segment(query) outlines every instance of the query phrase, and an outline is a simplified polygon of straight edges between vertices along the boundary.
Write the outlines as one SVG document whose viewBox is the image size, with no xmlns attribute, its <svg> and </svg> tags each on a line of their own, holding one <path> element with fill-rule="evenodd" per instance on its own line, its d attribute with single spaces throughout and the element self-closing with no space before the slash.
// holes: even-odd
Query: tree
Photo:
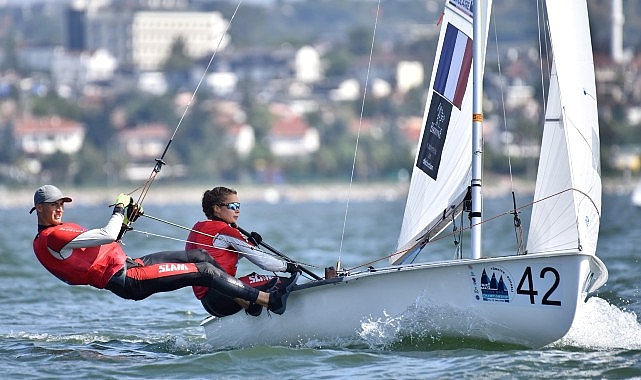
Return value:
<svg viewBox="0 0 641 380">
<path fill-rule="evenodd" d="M 75 165 L 73 165 L 73 160 L 72 156 L 64 153 L 56 152 L 42 159 L 42 172 L 51 178 L 51 182 L 58 182 L 66 184 L 71 183 L 76 170 Z"/>
<path fill-rule="evenodd" d="M 10 33 L 4 38 L 3 49 L 3 58 L 2 63 L 0 66 L 0 70 L 5 71 L 9 70 L 13 70 L 17 72 L 24 72 L 24 67 L 20 64 L 16 48 L 15 34 Z"/>
<path fill-rule="evenodd" d="M 372 38 L 372 32 L 370 28 L 361 26 L 353 28 L 348 32 L 349 48 L 349 52 L 357 56 L 369 55 L 371 50 Z"/>
<path fill-rule="evenodd" d="M 177 37 L 173 42 L 171 46 L 169 56 L 162 65 L 162 70 L 167 71 L 184 71 L 190 68 L 192 63 L 192 59 L 187 55 L 186 50 L 186 43 L 182 37 Z"/>
<path fill-rule="evenodd" d="M 12 123 L 6 123 L 6 125 L 0 128 L 0 162 L 10 163 L 14 161 L 19 156 L 19 152 L 14 137 L 14 127 Z"/>
<path fill-rule="evenodd" d="M 325 74 L 328 78 L 337 77 L 344 77 L 348 73 L 353 61 L 352 56 L 347 50 L 339 48 L 329 50 L 323 57 L 326 66 L 325 70 Z"/>
<path fill-rule="evenodd" d="M 49 92 L 45 97 L 34 97 L 32 101 L 32 113 L 36 116 L 46 116 L 57 115 L 69 119 L 78 120 L 82 119 L 83 111 L 77 103 L 69 101 L 59 96 L 54 92 Z"/>
<path fill-rule="evenodd" d="M 162 65 L 162 70 L 165 71 L 165 76 L 170 87 L 176 89 L 185 86 L 189 81 L 189 72 L 192 65 L 192 59 L 186 54 L 186 44 L 182 37 L 177 37 L 171 45 L 170 53 L 167 59 Z"/>
</svg>

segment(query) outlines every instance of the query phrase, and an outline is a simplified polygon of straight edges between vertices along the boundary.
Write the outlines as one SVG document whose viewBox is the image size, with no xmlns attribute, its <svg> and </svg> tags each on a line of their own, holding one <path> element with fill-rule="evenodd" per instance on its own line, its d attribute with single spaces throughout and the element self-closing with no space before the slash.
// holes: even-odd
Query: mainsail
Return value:
<svg viewBox="0 0 641 380">
<path fill-rule="evenodd" d="M 397 264 L 413 252 L 412 248 L 428 240 L 437 234 L 451 222 L 451 218 L 460 210 L 460 206 L 471 180 L 472 144 L 472 77 L 471 73 L 472 53 L 472 30 L 473 26 L 471 2 L 463 0 L 451 0 L 446 4 L 436 54 L 437 59 L 434 64 L 423 120 L 423 126 L 419 140 L 403 221 L 397 246 L 398 254 L 390 258 L 391 263 Z M 484 31 L 488 30 L 491 0 L 484 3 L 483 21 Z"/>
<path fill-rule="evenodd" d="M 554 59 L 552 69 L 540 158 L 527 249 L 527 253 L 558 252 L 578 249 L 595 255 L 601 212 L 601 188 L 599 142 L 599 132 L 593 60 L 586 2 L 579 0 L 547 0 L 547 8 L 551 45 Z"/>
</svg>

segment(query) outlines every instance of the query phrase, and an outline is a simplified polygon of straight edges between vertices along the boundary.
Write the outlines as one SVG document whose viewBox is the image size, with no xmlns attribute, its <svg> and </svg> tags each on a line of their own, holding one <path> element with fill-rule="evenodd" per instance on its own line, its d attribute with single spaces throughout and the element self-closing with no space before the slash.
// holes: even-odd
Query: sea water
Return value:
<svg viewBox="0 0 641 380">
<path fill-rule="evenodd" d="M 574 324 L 566 337 L 544 348 L 531 349 L 481 341 L 453 339 L 431 336 L 413 339 L 397 334 L 398 327 L 378 321 L 364 321 L 357 341 L 308 342 L 296 347 L 263 346 L 221 350 L 208 344 L 200 323 L 207 315 L 189 289 L 156 295 L 139 302 L 122 300 L 108 292 L 88 287 L 68 286 L 51 275 L 37 262 L 30 246 L 36 230 L 36 219 L 23 208 L 2 208 L 0 212 L 3 227 L 0 231 L 0 372 L 5 379 L 61 378 L 96 379 L 234 379 L 273 378 L 284 379 L 385 378 L 389 379 L 442 378 L 641 378 L 641 326 L 638 315 L 641 310 L 640 280 L 641 230 L 641 208 L 631 207 L 629 194 L 605 195 L 598 254 L 608 267 L 610 276 L 607 284 L 581 306 Z M 361 202 L 291 202 L 284 199 L 276 203 L 253 201 L 243 202 L 239 224 L 245 229 L 259 232 L 270 246 L 308 265 L 318 273 L 339 261 L 347 269 L 394 252 L 403 212 L 403 201 L 398 199 Z M 203 216 L 198 204 L 170 205 L 157 204 L 145 206 L 145 213 L 163 221 L 142 217 L 124 238 L 125 250 L 133 257 L 156 251 L 182 248 L 189 227 Z M 64 218 L 92 228 L 105 225 L 111 210 L 105 205 L 69 205 Z M 510 223 L 485 228 L 486 247 L 508 251 L 514 244 Z M 511 199 L 488 199 L 485 204 L 485 216 L 510 208 Z M 445 257 L 453 254 L 453 239 L 445 240 L 440 247 L 427 254 Z M 256 269 L 243 259 L 238 273 L 248 273 Z M 411 328 L 412 317 L 402 322 Z"/>
</svg>

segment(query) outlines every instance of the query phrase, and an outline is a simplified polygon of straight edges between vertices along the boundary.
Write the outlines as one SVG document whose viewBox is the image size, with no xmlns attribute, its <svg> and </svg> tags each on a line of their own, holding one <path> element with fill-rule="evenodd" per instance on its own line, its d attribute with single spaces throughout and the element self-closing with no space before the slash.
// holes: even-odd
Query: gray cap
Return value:
<svg viewBox="0 0 641 380">
<path fill-rule="evenodd" d="M 66 196 L 56 187 L 52 185 L 44 185 L 37 189 L 34 195 L 34 207 L 30 210 L 30 214 L 36 209 L 35 205 L 42 203 L 56 202 L 57 201 L 62 200 L 65 202 L 72 202 L 71 198 Z"/>
</svg>

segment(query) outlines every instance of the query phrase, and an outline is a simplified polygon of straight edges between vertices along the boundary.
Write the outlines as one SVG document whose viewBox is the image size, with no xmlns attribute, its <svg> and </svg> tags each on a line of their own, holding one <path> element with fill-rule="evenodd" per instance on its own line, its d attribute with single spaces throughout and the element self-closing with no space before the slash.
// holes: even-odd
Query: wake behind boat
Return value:
<svg viewBox="0 0 641 380">
<path fill-rule="evenodd" d="M 296 345 L 315 340 L 354 339 L 366 333 L 365 327 L 370 321 L 393 326 L 398 336 L 467 337 L 539 348 L 561 339 L 571 328 L 578 306 L 607 280 L 607 268 L 596 255 L 601 209 L 601 185 L 596 93 L 586 0 L 547 1 L 547 18 L 553 56 L 541 153 L 526 247 L 507 256 L 490 251 L 481 252 L 483 223 L 481 162 L 482 134 L 481 86 L 491 1 L 475 1 L 473 10 L 467 0 L 446 0 L 445 6 L 417 153 L 396 253 L 390 256 L 389 266 L 358 271 L 339 271 L 338 275 L 299 281 L 289 298 L 287 312 L 281 316 L 251 317 L 241 313 L 222 318 L 211 317 L 202 322 L 209 342 L 216 347 L 284 344 Z M 469 219 L 470 250 L 465 252 L 458 245 L 451 260 L 416 264 L 417 256 L 430 250 L 430 245 L 461 213 Z M 413 320 L 410 329 L 403 322 L 409 318 Z M 510 214 L 517 216 L 518 210 L 515 204 Z M 514 232 L 505 237 L 514 240 Z"/>
</svg>

